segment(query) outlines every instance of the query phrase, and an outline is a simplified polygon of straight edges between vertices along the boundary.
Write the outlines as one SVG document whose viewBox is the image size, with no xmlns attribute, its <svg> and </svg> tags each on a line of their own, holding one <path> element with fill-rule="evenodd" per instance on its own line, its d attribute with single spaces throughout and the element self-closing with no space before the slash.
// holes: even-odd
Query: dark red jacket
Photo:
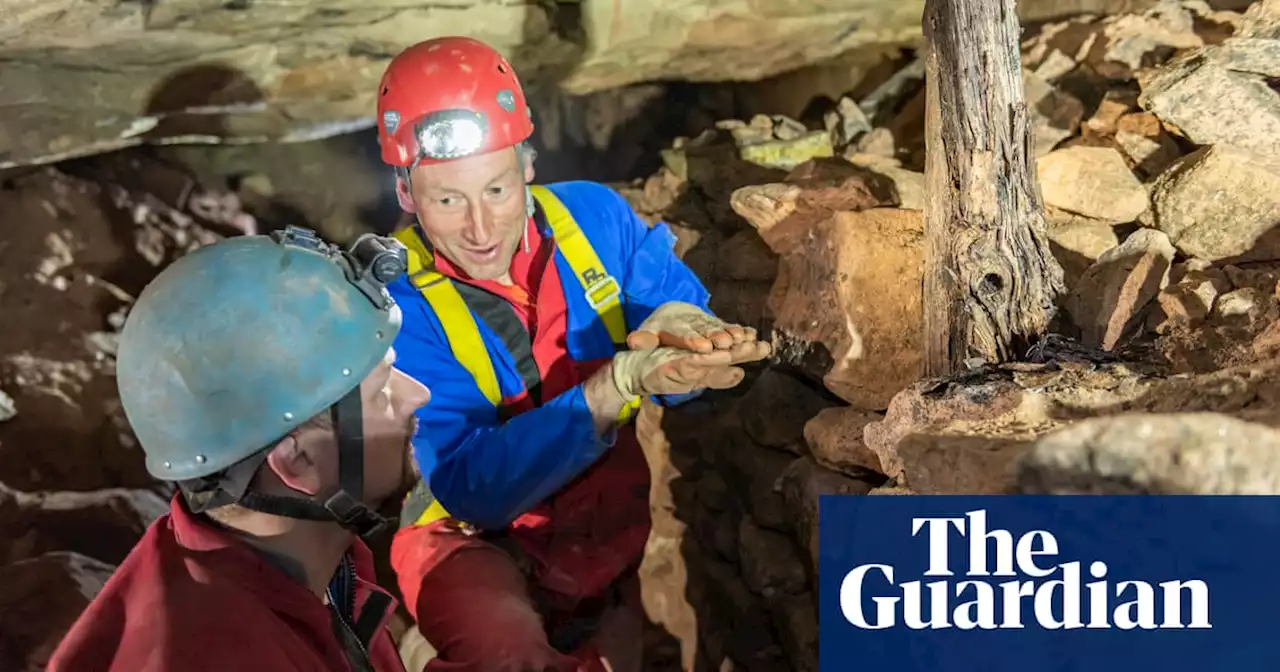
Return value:
<svg viewBox="0 0 1280 672">
<path fill-rule="evenodd" d="M 316 595 L 234 537 L 189 512 L 179 495 L 171 502 L 171 511 L 152 525 L 62 641 L 49 663 L 49 672 L 133 672 L 266 671 L 279 672 L 346 671 L 352 669 L 332 628 L 329 609 Z M 376 672 L 405 672 L 385 623 L 395 604 L 391 599 L 371 641 L 370 658 Z M 372 591 L 384 592 L 373 583 L 374 572 L 372 554 L 358 539 L 351 548 L 356 567 L 356 615 L 358 619 Z"/>
</svg>

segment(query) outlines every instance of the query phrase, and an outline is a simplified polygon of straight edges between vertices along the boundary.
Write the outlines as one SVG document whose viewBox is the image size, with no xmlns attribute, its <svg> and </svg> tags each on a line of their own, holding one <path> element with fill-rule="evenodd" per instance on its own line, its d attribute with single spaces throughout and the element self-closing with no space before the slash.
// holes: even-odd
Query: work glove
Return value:
<svg viewBox="0 0 1280 672">
<path fill-rule="evenodd" d="M 728 389 L 740 383 L 744 376 L 743 369 L 732 366 L 733 354 L 726 349 L 707 353 L 695 353 L 671 347 L 659 347 L 647 349 L 623 351 L 614 356 L 612 370 L 614 385 L 624 400 L 650 395 L 680 395 L 703 389 Z"/>
<path fill-rule="evenodd" d="M 634 331 L 626 337 L 628 346 L 633 349 L 647 349 L 662 346 L 700 353 L 727 351 L 733 353 L 729 364 L 739 364 L 763 359 L 771 353 L 770 343 L 757 340 L 756 329 L 729 323 L 706 312 L 697 306 L 685 302 L 673 301 L 662 304 Z"/>
</svg>

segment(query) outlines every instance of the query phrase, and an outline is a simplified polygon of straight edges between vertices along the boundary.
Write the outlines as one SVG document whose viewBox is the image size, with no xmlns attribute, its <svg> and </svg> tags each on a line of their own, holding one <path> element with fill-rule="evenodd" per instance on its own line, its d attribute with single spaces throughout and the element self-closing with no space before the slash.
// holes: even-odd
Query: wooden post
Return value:
<svg viewBox="0 0 1280 672">
<path fill-rule="evenodd" d="M 1061 267 L 1051 254 L 1046 235 L 1042 201 L 1034 169 L 1034 141 L 1023 91 L 1015 0 L 927 0 L 922 24 L 927 42 L 926 184 L 925 227 L 927 246 L 923 301 L 926 376 L 942 376 L 964 370 L 965 359 L 980 358 L 992 363 L 1015 361 L 1047 330 L 1056 297 L 1064 291 Z"/>
</svg>

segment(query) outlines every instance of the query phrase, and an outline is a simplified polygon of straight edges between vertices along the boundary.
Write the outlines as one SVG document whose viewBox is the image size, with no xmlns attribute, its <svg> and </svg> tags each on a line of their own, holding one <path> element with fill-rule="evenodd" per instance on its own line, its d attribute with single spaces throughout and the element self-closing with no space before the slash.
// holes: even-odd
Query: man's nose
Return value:
<svg viewBox="0 0 1280 672">
<path fill-rule="evenodd" d="M 490 242 L 492 227 L 489 226 L 489 219 L 485 210 L 482 202 L 478 200 L 473 200 L 468 210 L 468 237 L 474 242 L 483 244 Z"/>
<path fill-rule="evenodd" d="M 421 382 L 397 369 L 394 372 L 396 376 L 394 393 L 401 407 L 397 411 L 407 415 L 412 413 L 429 403 L 431 396 L 429 388 Z"/>
</svg>

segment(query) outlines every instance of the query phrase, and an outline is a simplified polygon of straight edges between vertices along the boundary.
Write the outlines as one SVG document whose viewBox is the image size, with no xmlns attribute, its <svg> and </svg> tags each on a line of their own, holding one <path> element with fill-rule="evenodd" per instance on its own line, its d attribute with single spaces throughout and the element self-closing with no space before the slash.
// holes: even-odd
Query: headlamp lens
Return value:
<svg viewBox="0 0 1280 672">
<path fill-rule="evenodd" d="M 453 118 L 433 121 L 422 125 L 418 131 L 418 139 L 422 154 L 432 159 L 448 159 L 468 155 L 478 150 L 484 141 L 484 130 L 477 120 L 466 118 Z"/>
</svg>

